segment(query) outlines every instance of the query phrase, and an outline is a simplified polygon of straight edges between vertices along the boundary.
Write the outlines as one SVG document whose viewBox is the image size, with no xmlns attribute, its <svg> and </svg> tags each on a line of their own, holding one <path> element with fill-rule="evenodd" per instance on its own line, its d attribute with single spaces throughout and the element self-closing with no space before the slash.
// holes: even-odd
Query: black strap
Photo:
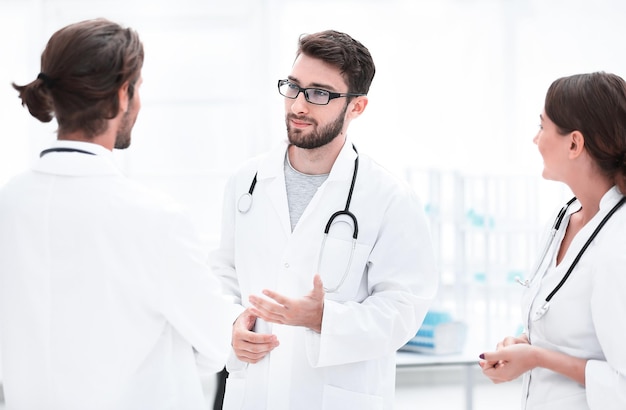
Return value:
<svg viewBox="0 0 626 410">
<path fill-rule="evenodd" d="M 348 212 L 351 201 L 352 196 L 358 171 L 359 161 L 359 157 L 358 152 L 356 148 L 353 143 L 353 148 L 357 155 L 354 162 L 354 167 L 353 174 L 349 191 L 347 199 L 345 208 L 345 212 Z"/>
<path fill-rule="evenodd" d="M 248 190 L 249 195 L 252 195 L 254 191 L 256 183 L 257 183 L 257 176 L 258 172 L 256 173 L 255 173 L 254 177 L 250 186 L 249 191 Z"/>
<path fill-rule="evenodd" d="M 614 213 L 623 205 L 626 200 L 626 197 L 622 197 L 618 203 L 609 211 L 595 229 L 591 235 L 581 249 L 577 255 L 566 273 L 559 283 L 552 291 L 544 301 L 549 302 L 552 298 L 564 284 L 567 280 L 571 273 L 590 244 L 597 235 L 602 228 Z"/>
<path fill-rule="evenodd" d="M 42 157 L 47 154 L 53 152 L 74 152 L 91 155 L 95 155 L 94 153 L 87 151 L 79 149 L 64 147 L 58 147 L 56 148 L 52 148 L 44 150 L 40 153 L 40 157 Z"/>
</svg>

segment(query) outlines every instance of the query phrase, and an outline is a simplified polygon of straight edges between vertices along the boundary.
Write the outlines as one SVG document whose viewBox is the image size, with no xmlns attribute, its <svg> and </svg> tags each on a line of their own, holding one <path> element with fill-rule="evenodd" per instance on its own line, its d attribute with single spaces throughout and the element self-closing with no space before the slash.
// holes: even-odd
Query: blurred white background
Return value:
<svg viewBox="0 0 626 410">
<path fill-rule="evenodd" d="M 30 163 L 54 135 L 55 124 L 40 124 L 21 107 L 10 82 L 25 83 L 34 79 L 39 71 L 39 58 L 48 38 L 56 29 L 78 20 L 103 16 L 138 30 L 145 44 L 146 56 L 142 92 L 143 108 L 135 130 L 132 148 L 118 156 L 129 176 L 157 181 L 192 206 L 208 239 L 214 240 L 224 176 L 243 160 L 284 139 L 282 101 L 276 90 L 276 80 L 289 73 L 299 34 L 332 28 L 350 33 L 370 48 L 378 68 L 366 114 L 354 123 L 350 134 L 362 152 L 368 152 L 391 170 L 404 174 L 406 168 L 455 170 L 472 173 L 540 175 L 542 162 L 532 142 L 547 87 L 556 77 L 595 70 L 623 73 L 626 55 L 623 51 L 625 3 L 615 0 L 259 0 L 0 0 L 0 117 L 2 145 L 0 152 L 0 184 Z"/>
<path fill-rule="evenodd" d="M 526 274 L 533 258 L 538 232 L 568 192 L 558 183 L 541 180 L 542 162 L 532 140 L 537 131 L 545 93 L 553 79 L 571 74 L 600 70 L 625 75 L 626 2 L 615 0 L 59 0 L 0 0 L 0 185 L 35 160 L 40 150 L 55 138 L 55 124 L 40 124 L 21 107 L 10 82 L 21 84 L 34 80 L 39 71 L 39 58 L 51 33 L 65 25 L 86 18 L 105 17 L 139 31 L 146 53 L 141 94 L 143 107 L 134 131 L 131 149 L 116 154 L 126 174 L 167 191 L 188 205 L 209 247 L 214 246 L 217 239 L 224 180 L 243 160 L 264 151 L 285 138 L 282 97 L 277 93 L 276 81 L 289 73 L 299 35 L 331 28 L 347 32 L 371 49 L 377 68 L 366 113 L 351 125 L 351 137 L 361 151 L 369 154 L 392 171 L 409 180 L 424 201 L 433 224 L 433 233 L 441 262 L 443 285 L 437 307 L 448 309 L 470 324 L 471 346 L 490 346 L 518 326 L 518 290 L 512 283 L 513 273 Z"/>
</svg>

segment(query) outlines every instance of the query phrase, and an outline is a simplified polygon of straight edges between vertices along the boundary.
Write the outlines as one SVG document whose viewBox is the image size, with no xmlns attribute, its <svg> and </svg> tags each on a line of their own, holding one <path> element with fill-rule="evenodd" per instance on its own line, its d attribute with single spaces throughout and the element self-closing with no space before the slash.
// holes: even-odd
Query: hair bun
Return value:
<svg viewBox="0 0 626 410">
<path fill-rule="evenodd" d="M 46 74 L 42 72 L 40 72 L 37 77 L 38 80 L 39 78 L 48 89 L 52 88 L 56 82 L 56 79 L 52 79 L 51 77 Z"/>
</svg>

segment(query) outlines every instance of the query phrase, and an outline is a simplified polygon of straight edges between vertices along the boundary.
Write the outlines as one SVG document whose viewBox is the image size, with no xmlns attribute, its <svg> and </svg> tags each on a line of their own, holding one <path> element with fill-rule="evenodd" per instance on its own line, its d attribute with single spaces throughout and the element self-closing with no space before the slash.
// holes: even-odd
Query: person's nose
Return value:
<svg viewBox="0 0 626 410">
<path fill-rule="evenodd" d="M 298 96 L 293 100 L 292 101 L 291 109 L 294 114 L 299 115 L 308 112 L 308 104 L 309 104 L 306 100 L 304 92 L 300 92 Z"/>
</svg>

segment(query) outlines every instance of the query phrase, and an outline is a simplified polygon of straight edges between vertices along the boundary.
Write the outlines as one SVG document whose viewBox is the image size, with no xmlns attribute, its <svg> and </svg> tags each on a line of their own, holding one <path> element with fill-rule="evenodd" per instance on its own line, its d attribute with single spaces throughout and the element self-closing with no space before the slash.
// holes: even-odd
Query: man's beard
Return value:
<svg viewBox="0 0 626 410">
<path fill-rule="evenodd" d="M 129 147 L 131 142 L 131 132 L 137 117 L 131 118 L 131 110 L 127 110 L 124 114 L 122 118 L 120 127 L 117 132 L 114 148 L 117 149 L 125 149 Z"/>
<path fill-rule="evenodd" d="M 320 128 L 317 128 L 317 122 L 311 119 L 304 117 L 298 117 L 292 114 L 287 115 L 286 118 L 287 131 L 289 143 L 299 148 L 306 149 L 313 149 L 321 147 L 331 142 L 334 138 L 338 136 L 343 128 L 345 115 L 347 108 L 347 104 L 341 114 L 332 122 Z M 298 129 L 292 129 L 290 125 L 290 119 L 300 119 L 309 122 L 316 128 L 308 135 L 304 135 L 303 131 Z"/>
</svg>

